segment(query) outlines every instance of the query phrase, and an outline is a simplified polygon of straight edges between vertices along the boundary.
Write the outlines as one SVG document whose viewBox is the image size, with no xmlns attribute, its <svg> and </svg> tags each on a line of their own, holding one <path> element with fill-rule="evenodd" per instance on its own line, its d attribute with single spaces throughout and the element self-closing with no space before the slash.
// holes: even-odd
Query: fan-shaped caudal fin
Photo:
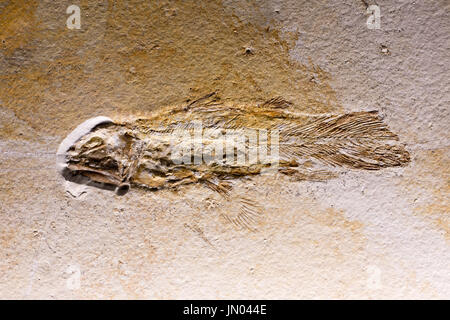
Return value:
<svg viewBox="0 0 450 320">
<path fill-rule="evenodd" d="M 395 134 L 391 132 L 378 116 L 377 112 L 357 112 L 349 114 L 313 117 L 296 123 L 292 122 L 280 129 L 280 155 L 282 159 L 311 160 L 317 160 L 322 163 L 334 166 L 342 166 L 361 169 L 374 170 L 386 167 L 401 166 L 406 164 L 411 160 L 408 151 L 397 142 L 398 138 Z"/>
<path fill-rule="evenodd" d="M 226 221 L 239 229 L 245 229 L 251 231 L 256 231 L 256 227 L 260 222 L 263 216 L 261 208 L 255 201 L 247 197 L 239 195 L 235 197 L 232 197 L 230 192 L 232 188 L 231 184 L 227 181 L 214 182 L 209 180 L 207 180 L 205 184 L 210 189 L 220 194 L 224 199 L 228 201 L 227 212 L 222 212 L 221 215 L 224 219 Z"/>
</svg>

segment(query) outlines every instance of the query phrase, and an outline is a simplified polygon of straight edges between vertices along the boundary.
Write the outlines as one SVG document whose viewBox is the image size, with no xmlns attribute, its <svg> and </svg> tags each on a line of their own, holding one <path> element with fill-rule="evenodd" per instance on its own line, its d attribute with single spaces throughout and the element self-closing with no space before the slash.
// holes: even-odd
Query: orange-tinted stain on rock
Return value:
<svg viewBox="0 0 450 320">
<path fill-rule="evenodd" d="M 419 201 L 421 200 L 422 192 L 425 191 L 430 196 L 426 198 L 426 203 L 421 203 L 416 206 L 414 211 L 433 223 L 440 232 L 442 232 L 446 239 L 450 241 L 450 205 L 449 201 L 450 189 L 450 160 L 448 156 L 448 151 L 445 147 L 441 149 L 427 150 L 423 150 L 416 152 L 416 166 L 405 170 L 414 170 L 414 174 L 421 179 L 414 181 L 408 180 L 406 189 L 416 191 Z"/>
<path fill-rule="evenodd" d="M 0 94 L 2 106 L 12 110 L 18 118 L 27 122 L 30 126 L 43 133 L 62 136 L 78 122 L 96 115 L 118 115 L 139 113 L 154 109 L 164 105 L 181 103 L 217 90 L 224 99 L 243 102 L 262 101 L 274 96 L 281 96 L 295 103 L 299 109 L 311 113 L 318 113 L 342 110 L 329 83 L 329 75 L 318 67 L 301 65 L 290 60 L 289 51 L 296 39 L 296 33 L 285 33 L 244 22 L 224 9 L 220 1 L 162 1 L 154 2 L 130 1 L 124 2 L 102 1 L 94 4 L 81 2 L 81 30 L 68 30 L 65 26 L 67 16 L 65 4 L 53 3 L 39 6 L 33 14 L 40 22 L 35 32 L 27 32 L 16 45 L 26 46 L 26 51 L 18 54 L 20 62 L 15 64 L 6 60 L 1 61 Z M 11 26 L 2 31 L 3 37 L 12 37 L 18 29 L 31 28 L 35 20 L 29 19 L 32 6 L 16 3 L 14 10 L 7 13 Z"/>
<path fill-rule="evenodd" d="M 38 22 L 36 15 L 37 1 L 16 0 L 14 1 L 6 1 L 4 5 L 0 5 L 0 55 L 11 56 L 15 50 L 23 48 L 35 36 L 36 26 Z"/>
</svg>

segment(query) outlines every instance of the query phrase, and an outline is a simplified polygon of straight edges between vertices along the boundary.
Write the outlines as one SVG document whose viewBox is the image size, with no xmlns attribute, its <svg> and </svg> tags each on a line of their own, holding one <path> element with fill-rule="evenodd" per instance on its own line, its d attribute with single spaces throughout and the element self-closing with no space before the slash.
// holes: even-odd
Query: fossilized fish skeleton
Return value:
<svg viewBox="0 0 450 320">
<path fill-rule="evenodd" d="M 82 175 L 96 182 L 116 186 L 119 191 L 129 190 L 130 186 L 155 190 L 163 188 L 174 188 L 183 184 L 201 183 L 229 199 L 231 187 L 230 181 L 243 177 L 274 171 L 287 175 L 296 180 L 327 180 L 348 169 L 376 170 L 388 167 L 403 166 L 410 161 L 409 153 L 398 141 L 398 137 L 388 129 L 375 111 L 340 114 L 311 115 L 301 114 L 289 111 L 292 104 L 278 97 L 259 105 L 230 105 L 222 103 L 212 94 L 184 106 L 164 108 L 146 117 L 123 121 L 114 121 L 106 117 L 98 117 L 88 120 L 75 129 L 61 144 L 58 150 L 58 164 L 61 170 L 68 171 L 74 175 Z M 242 196 L 239 201 L 241 206 L 238 214 L 228 220 L 237 225 L 248 227 L 258 212 L 257 206 Z"/>
</svg>

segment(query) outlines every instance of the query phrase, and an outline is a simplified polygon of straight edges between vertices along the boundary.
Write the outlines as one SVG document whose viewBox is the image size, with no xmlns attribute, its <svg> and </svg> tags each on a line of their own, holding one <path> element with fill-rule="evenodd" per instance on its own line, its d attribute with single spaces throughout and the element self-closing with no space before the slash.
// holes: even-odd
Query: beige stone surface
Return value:
<svg viewBox="0 0 450 320">
<path fill-rule="evenodd" d="M 259 1 L 30 1 L 0 1 L 0 298 L 89 299 L 94 298 L 117 299 L 322 298 L 450 298 L 450 223 L 449 202 L 450 2 L 377 0 L 381 10 L 381 30 L 368 30 L 365 1 L 309 1 L 287 0 Z M 179 104 L 216 90 L 228 102 L 260 102 L 278 95 L 294 102 L 298 111 L 312 113 L 379 110 L 392 131 L 397 133 L 412 156 L 409 166 L 372 172 L 355 170 L 327 182 L 292 182 L 282 176 L 270 175 L 238 182 L 235 192 L 248 194 L 264 208 L 265 217 L 257 232 L 237 230 L 222 220 L 218 213 L 224 205 L 210 206 L 212 192 L 201 186 L 191 186 L 172 191 L 147 192 L 135 189 L 122 196 L 94 187 L 68 192 L 67 184 L 55 166 L 56 149 L 65 136 L 84 120 L 101 115 L 119 119 L 150 112 L 166 105 Z M 66 8 L 73 3 L 81 8 L 81 30 L 68 30 Z"/>
</svg>

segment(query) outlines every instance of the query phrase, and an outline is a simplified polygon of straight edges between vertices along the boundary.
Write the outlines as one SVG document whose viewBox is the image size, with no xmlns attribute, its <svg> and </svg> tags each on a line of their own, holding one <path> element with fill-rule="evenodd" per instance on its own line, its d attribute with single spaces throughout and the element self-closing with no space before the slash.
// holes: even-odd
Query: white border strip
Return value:
<svg viewBox="0 0 450 320">
<path fill-rule="evenodd" d="M 92 118 L 85 121 L 74 129 L 61 143 L 57 151 L 57 159 L 56 161 L 58 169 L 61 173 L 67 166 L 66 159 L 66 154 L 70 147 L 97 126 L 104 123 L 110 123 L 114 122 L 109 118 L 104 116 L 100 116 Z"/>
</svg>

